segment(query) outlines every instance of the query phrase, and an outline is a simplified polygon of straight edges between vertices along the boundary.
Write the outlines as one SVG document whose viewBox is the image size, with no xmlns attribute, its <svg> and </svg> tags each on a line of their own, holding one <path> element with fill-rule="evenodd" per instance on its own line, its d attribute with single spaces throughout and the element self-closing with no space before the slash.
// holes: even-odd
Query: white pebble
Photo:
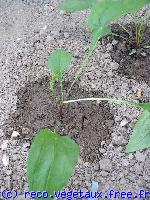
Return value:
<svg viewBox="0 0 150 200">
<path fill-rule="evenodd" d="M 14 130 L 11 136 L 11 138 L 14 138 L 20 135 L 19 132 L 15 131 Z"/>
<path fill-rule="evenodd" d="M 9 164 L 9 158 L 7 154 L 4 154 L 2 158 L 2 162 L 5 167 L 7 167 Z"/>
<path fill-rule="evenodd" d="M 127 119 L 123 119 L 120 124 L 121 127 L 123 127 L 128 124 L 128 123 Z"/>
<path fill-rule="evenodd" d="M 1 148 L 2 150 L 6 150 L 8 145 L 8 140 L 4 140 L 2 144 L 1 143 Z"/>
<path fill-rule="evenodd" d="M 0 129 L 0 137 L 4 136 L 4 133 L 2 129 Z"/>
<path fill-rule="evenodd" d="M 140 162 L 144 162 L 145 160 L 145 155 L 143 154 L 138 151 L 137 151 L 135 155 L 136 160 Z"/>
</svg>

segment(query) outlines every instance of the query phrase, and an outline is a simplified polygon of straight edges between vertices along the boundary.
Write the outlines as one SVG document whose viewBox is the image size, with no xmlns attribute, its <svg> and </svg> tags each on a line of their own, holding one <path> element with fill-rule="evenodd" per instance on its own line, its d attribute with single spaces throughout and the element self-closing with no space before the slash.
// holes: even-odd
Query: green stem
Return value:
<svg viewBox="0 0 150 200">
<path fill-rule="evenodd" d="M 63 103 L 63 81 L 62 77 L 59 81 L 60 87 L 60 99 Z"/>
<path fill-rule="evenodd" d="M 70 100 L 62 102 L 64 103 L 64 104 L 77 102 L 86 101 L 97 101 L 99 103 L 101 101 L 108 101 L 120 104 L 121 103 L 123 103 L 138 107 L 141 107 L 137 105 L 139 104 L 137 104 L 138 102 L 129 101 L 127 100 L 117 99 L 103 98 L 82 98 L 84 99 Z"/>
<path fill-rule="evenodd" d="M 75 83 L 79 78 L 84 68 L 88 63 L 89 59 L 92 55 L 96 47 L 97 47 L 98 39 L 97 42 L 94 43 L 89 49 L 88 53 L 83 61 L 83 62 L 80 67 L 76 74 L 74 81 L 72 82 L 67 94 L 67 96 L 68 96 L 71 90 Z"/>
</svg>

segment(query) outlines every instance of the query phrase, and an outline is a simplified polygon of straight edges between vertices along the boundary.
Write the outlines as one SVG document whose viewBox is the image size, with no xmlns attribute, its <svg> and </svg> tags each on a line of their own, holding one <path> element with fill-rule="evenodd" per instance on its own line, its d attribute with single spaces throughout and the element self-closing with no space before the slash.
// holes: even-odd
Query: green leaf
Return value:
<svg viewBox="0 0 150 200">
<path fill-rule="evenodd" d="M 135 12 L 137 11 L 145 5 L 149 3 L 150 3 L 150 1 L 148 0 L 119 0 L 115 1 L 111 1 L 111 2 L 109 1 L 109 7 L 108 4 L 107 6 L 108 2 L 105 1 L 105 7 L 102 12 L 104 11 L 104 13 L 101 13 L 101 21 L 102 25 L 105 25 L 106 23 L 110 23 L 111 21 L 116 19 L 127 14 L 131 12 Z"/>
<path fill-rule="evenodd" d="M 137 103 L 137 106 L 145 110 L 146 112 L 146 110 L 150 112 L 150 102 L 146 102 L 148 103 Z"/>
<path fill-rule="evenodd" d="M 68 71 L 69 66 L 71 63 L 72 57 L 70 53 L 65 51 L 64 49 L 60 49 L 55 51 L 50 55 L 50 56 L 48 60 L 48 66 L 49 70 L 51 70 L 54 75 L 60 78 L 63 76 L 66 71 L 67 69 Z"/>
<path fill-rule="evenodd" d="M 111 29 L 107 26 L 102 27 L 100 26 L 97 30 L 93 32 L 93 36 L 92 45 L 94 48 L 94 44 L 96 49 L 96 45 L 100 38 L 102 38 L 102 37 L 111 33 Z"/>
<path fill-rule="evenodd" d="M 149 0 L 107 0 L 102 0 L 94 6 L 93 7 L 90 14 L 88 18 L 88 25 L 93 35 L 94 41 L 96 37 L 97 38 L 100 38 L 99 39 L 105 35 L 107 35 L 109 32 L 110 34 L 110 29 L 108 27 L 109 23 L 114 20 L 130 12 L 134 12 L 140 9 L 141 7 L 150 2 Z"/>
<path fill-rule="evenodd" d="M 133 132 L 130 138 L 129 142 L 126 147 L 126 151 L 127 153 L 132 152 L 139 150 L 140 150 L 150 147 L 150 112 L 148 111 L 144 111 L 135 125 L 134 130 L 133 128 Z"/>
<path fill-rule="evenodd" d="M 59 5 L 60 9 L 70 12 L 81 11 L 81 10 L 90 8 L 97 3 L 98 0 L 65 0 L 64 2 Z"/>
<path fill-rule="evenodd" d="M 53 195 L 54 190 L 55 192 L 60 191 L 67 183 L 69 179 L 73 172 L 73 170 L 76 164 L 79 153 L 79 149 L 77 144 L 71 139 L 68 137 L 61 136 L 58 134 L 47 129 L 42 129 L 36 136 L 31 146 L 29 153 L 27 165 L 27 173 L 30 191 L 46 191 L 50 194 Z"/>
<path fill-rule="evenodd" d="M 112 21 L 130 12 L 135 12 L 137 11 L 145 5 L 149 3 L 150 3 L 150 1 L 148 0 L 102 0 L 94 6 L 91 11 L 91 13 L 88 20 L 90 29 L 93 33 L 93 30 L 97 29 L 99 25 L 104 26 L 106 26 Z"/>
</svg>

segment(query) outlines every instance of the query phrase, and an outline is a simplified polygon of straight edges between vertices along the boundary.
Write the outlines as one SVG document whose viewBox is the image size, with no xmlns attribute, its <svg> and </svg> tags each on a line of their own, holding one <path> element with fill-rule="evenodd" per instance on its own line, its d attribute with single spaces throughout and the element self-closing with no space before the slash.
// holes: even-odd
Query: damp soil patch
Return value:
<svg viewBox="0 0 150 200">
<path fill-rule="evenodd" d="M 18 100 L 16 112 L 11 115 L 5 126 L 6 132 L 10 126 L 14 130 L 19 131 L 20 135 L 24 136 L 24 130 L 28 130 L 28 136 L 30 141 L 32 140 L 37 131 L 38 131 L 42 128 L 48 128 L 57 132 L 62 135 L 67 135 L 75 140 L 79 144 L 80 148 L 80 153 L 84 161 L 92 162 L 100 157 L 99 149 L 102 141 L 106 141 L 107 144 L 109 144 L 111 139 L 111 134 L 114 124 L 114 117 L 113 112 L 110 108 L 108 103 L 104 102 L 98 104 L 95 102 L 81 102 L 69 104 L 64 104 L 62 111 L 60 116 L 60 111 L 56 105 L 56 103 L 50 93 L 49 86 L 49 77 L 45 77 L 35 82 L 29 83 L 25 87 L 20 89 L 17 93 Z M 94 92 L 87 92 L 79 88 L 77 83 L 72 90 L 72 92 L 69 98 L 75 99 L 79 98 L 105 96 L 101 91 Z M 70 83 L 65 83 L 65 88 L 67 88 Z"/>
<path fill-rule="evenodd" d="M 139 47 L 137 47 L 134 41 L 134 37 L 132 37 L 132 38 L 124 31 L 122 29 L 119 25 L 114 24 L 112 27 L 112 32 L 115 34 L 119 35 L 121 37 L 118 37 L 114 36 L 116 41 L 117 39 L 117 43 L 113 45 L 113 48 L 111 52 L 111 56 L 114 61 L 118 63 L 120 67 L 118 68 L 117 72 L 120 76 L 124 76 L 130 79 L 134 79 L 139 83 L 143 81 L 150 86 L 150 48 L 147 47 L 150 46 L 150 27 L 146 27 L 142 41 Z M 135 27 L 131 24 L 125 28 L 131 31 L 133 35 L 134 36 L 135 36 Z M 134 49 L 138 50 L 134 54 L 130 55 L 133 50 L 134 52 Z M 112 38 L 108 41 L 110 42 L 111 39 L 112 42 Z"/>
</svg>

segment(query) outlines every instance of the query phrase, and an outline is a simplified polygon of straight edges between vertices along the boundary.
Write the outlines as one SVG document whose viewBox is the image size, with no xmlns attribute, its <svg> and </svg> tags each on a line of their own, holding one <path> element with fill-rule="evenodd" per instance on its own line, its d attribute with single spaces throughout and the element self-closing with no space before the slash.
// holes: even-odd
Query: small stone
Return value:
<svg viewBox="0 0 150 200">
<path fill-rule="evenodd" d="M 120 184 L 123 185 L 127 185 L 126 179 L 122 178 L 120 181 Z"/>
<path fill-rule="evenodd" d="M 122 146 L 119 146 L 116 151 L 118 152 L 122 152 L 123 148 Z"/>
<path fill-rule="evenodd" d="M 59 36 L 60 32 L 57 30 L 55 31 L 51 31 L 52 35 L 57 36 Z"/>
<path fill-rule="evenodd" d="M 7 154 L 4 154 L 2 158 L 2 162 L 5 167 L 7 167 L 9 164 L 9 158 Z"/>
<path fill-rule="evenodd" d="M 66 11 L 62 10 L 60 10 L 60 14 L 63 15 L 67 14 L 66 13 Z"/>
<path fill-rule="evenodd" d="M 89 165 L 88 161 L 87 163 L 86 161 L 84 164 L 85 167 L 88 167 Z"/>
<path fill-rule="evenodd" d="M 5 179 L 5 187 L 9 189 L 11 189 L 12 183 L 10 175 L 9 177 L 8 175 Z"/>
<path fill-rule="evenodd" d="M 134 155 L 130 153 L 128 157 L 129 157 L 130 160 L 132 160 L 134 156 L 132 156 Z"/>
<path fill-rule="evenodd" d="M 124 174 L 122 172 L 118 175 L 119 179 L 120 179 L 124 177 Z"/>
<path fill-rule="evenodd" d="M 122 120 L 120 124 L 121 127 L 123 127 L 127 125 L 128 123 L 127 119 L 126 118 Z"/>
<path fill-rule="evenodd" d="M 4 133 L 2 129 L 0 129 L 0 137 L 3 137 L 4 135 Z"/>
<path fill-rule="evenodd" d="M 47 42 L 53 41 L 54 39 L 54 37 L 49 35 L 48 35 L 46 39 Z"/>
<path fill-rule="evenodd" d="M 54 10 L 54 6 L 49 3 L 44 5 L 44 9 L 46 12 L 53 11 Z"/>
<path fill-rule="evenodd" d="M 46 24 L 40 31 L 40 34 L 44 34 L 47 28 Z"/>
<path fill-rule="evenodd" d="M 24 135 L 25 136 L 30 134 L 30 130 L 27 128 L 22 128 L 22 135 Z"/>
<path fill-rule="evenodd" d="M 119 42 L 117 40 L 113 40 L 112 43 L 112 45 L 115 45 Z"/>
<path fill-rule="evenodd" d="M 24 185 L 24 191 L 28 191 L 29 190 L 28 185 L 29 184 L 25 182 Z"/>
<path fill-rule="evenodd" d="M 135 163 L 134 168 L 134 172 L 135 170 L 136 174 L 143 175 L 143 168 L 139 163 Z"/>
<path fill-rule="evenodd" d="M 110 71 L 106 74 L 110 77 L 113 76 L 113 72 L 111 71 Z"/>
<path fill-rule="evenodd" d="M 7 170 L 6 173 L 9 177 L 12 173 L 12 170 Z"/>
<path fill-rule="evenodd" d="M 123 159 L 122 163 L 124 167 L 125 166 L 128 166 L 129 165 L 129 161 L 127 159 Z"/>
<path fill-rule="evenodd" d="M 106 120 L 105 124 L 107 125 L 105 126 L 113 127 L 114 123 L 114 120 L 112 120 L 108 119 L 109 120 Z"/>
<path fill-rule="evenodd" d="M 83 162 L 82 158 L 79 157 L 78 160 L 78 164 L 83 164 Z"/>
<path fill-rule="evenodd" d="M 17 154 L 14 154 L 12 158 L 14 161 L 18 160 L 18 158 Z"/>
<path fill-rule="evenodd" d="M 11 136 L 11 138 L 14 138 L 19 136 L 20 135 L 19 132 L 15 131 L 14 130 Z"/>
<path fill-rule="evenodd" d="M 103 154 L 107 152 L 106 151 L 104 148 L 99 148 L 99 152 Z"/>
<path fill-rule="evenodd" d="M 104 171 L 101 171 L 100 174 L 102 177 L 107 177 L 108 176 L 108 172 Z"/>
<path fill-rule="evenodd" d="M 144 57 L 146 57 L 148 55 L 144 52 L 143 52 L 140 54 Z"/>
<path fill-rule="evenodd" d="M 94 165 L 93 169 L 94 167 L 94 171 L 98 171 L 99 169 L 99 165 L 97 164 L 95 165 Z"/>
<path fill-rule="evenodd" d="M 101 159 L 103 160 L 99 161 L 100 169 L 106 171 L 111 171 L 112 167 L 111 161 L 108 159 Z"/>
<path fill-rule="evenodd" d="M 110 69 L 113 70 L 117 70 L 119 68 L 119 64 L 117 63 L 111 62 L 109 65 Z"/>
<path fill-rule="evenodd" d="M 19 42 L 21 39 L 22 38 L 17 38 L 17 42 Z"/>
<path fill-rule="evenodd" d="M 17 64 L 18 67 L 21 67 L 22 63 L 21 61 L 18 61 Z"/>
<path fill-rule="evenodd" d="M 23 148 L 27 148 L 30 147 L 30 143 L 25 143 L 24 145 L 23 143 Z"/>
<path fill-rule="evenodd" d="M 107 44 L 107 50 L 110 51 L 112 50 L 112 44 L 108 43 L 110 44 Z"/>
<path fill-rule="evenodd" d="M 85 183 L 86 186 L 89 187 L 90 187 L 90 185 L 89 181 L 86 180 Z"/>
<path fill-rule="evenodd" d="M 103 146 L 107 143 L 104 141 L 103 141 L 101 142 L 101 146 Z"/>
<path fill-rule="evenodd" d="M 135 155 L 136 160 L 139 162 L 144 162 L 145 160 L 145 155 L 141 153 L 138 151 L 137 151 Z"/>
<path fill-rule="evenodd" d="M 66 39 L 69 38 L 70 35 L 68 33 L 64 33 L 64 36 Z"/>
<path fill-rule="evenodd" d="M 2 150 L 6 150 L 8 145 L 8 140 L 4 140 L 2 144 L 1 143 L 1 148 Z"/>
<path fill-rule="evenodd" d="M 114 136 L 112 139 L 112 143 L 115 145 L 123 145 L 127 144 L 127 142 L 124 138 L 123 136 Z"/>
</svg>

